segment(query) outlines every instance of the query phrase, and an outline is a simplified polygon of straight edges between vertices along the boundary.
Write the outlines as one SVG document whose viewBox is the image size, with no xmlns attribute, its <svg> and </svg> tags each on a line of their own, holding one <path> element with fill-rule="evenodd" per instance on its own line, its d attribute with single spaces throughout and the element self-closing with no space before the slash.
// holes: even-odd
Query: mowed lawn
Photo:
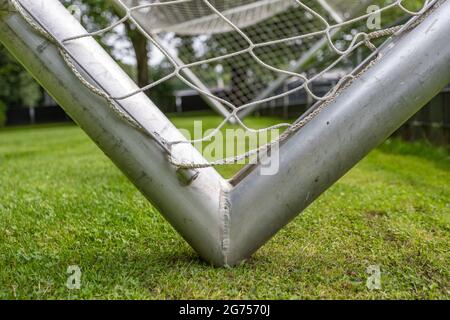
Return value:
<svg viewBox="0 0 450 320">
<path fill-rule="evenodd" d="M 239 299 L 362 298 L 450 299 L 450 158 L 446 150 L 428 146 L 424 143 L 407 144 L 394 139 L 388 141 L 373 152 L 245 263 L 235 268 L 215 268 L 203 262 L 185 242 L 79 128 L 70 124 L 42 127 L 0 129 L 0 298 L 38 298 L 42 299 L 65 298 L 109 299 L 124 298 L 162 299 L 227 298 Z M 82 269 L 81 290 L 70 290 L 66 287 L 67 267 L 76 264 Z M 379 266 L 381 270 L 381 290 L 369 290 L 366 285 L 368 266 Z M 250 119 L 250 125 L 263 126 L 279 121 L 273 118 Z M 175 123 L 186 128 L 192 125 L 193 118 L 176 118 Z M 220 122 L 219 118 L 207 117 L 205 122 L 211 126 Z M 219 169 L 228 177 L 235 167 Z"/>
</svg>

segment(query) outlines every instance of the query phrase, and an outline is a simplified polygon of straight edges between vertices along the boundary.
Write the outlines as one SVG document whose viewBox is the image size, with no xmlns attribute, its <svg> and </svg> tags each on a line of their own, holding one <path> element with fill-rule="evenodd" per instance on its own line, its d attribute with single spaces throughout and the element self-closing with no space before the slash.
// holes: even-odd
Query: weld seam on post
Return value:
<svg viewBox="0 0 450 320">
<path fill-rule="evenodd" d="M 229 185 L 223 184 L 221 187 L 219 203 L 219 211 L 221 226 L 220 230 L 221 234 L 221 249 L 224 265 L 227 266 L 228 264 L 228 254 L 230 246 L 230 229 L 231 207 L 231 202 L 230 193 L 231 189 Z"/>
</svg>

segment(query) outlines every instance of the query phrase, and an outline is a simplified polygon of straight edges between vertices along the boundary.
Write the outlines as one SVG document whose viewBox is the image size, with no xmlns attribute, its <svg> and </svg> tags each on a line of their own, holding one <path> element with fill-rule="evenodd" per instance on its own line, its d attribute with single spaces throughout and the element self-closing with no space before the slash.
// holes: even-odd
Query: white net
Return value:
<svg viewBox="0 0 450 320">
<path fill-rule="evenodd" d="M 173 55 L 176 55 L 180 64 L 190 64 L 190 69 L 198 80 L 208 88 L 208 93 L 214 92 L 217 96 L 238 107 L 270 97 L 285 82 L 288 75 L 280 73 L 279 69 L 294 72 L 307 70 L 307 64 L 316 59 L 318 55 L 329 55 L 337 49 L 342 51 L 343 41 L 338 41 L 336 45 L 327 40 L 339 32 L 340 27 L 346 27 L 342 22 L 364 13 L 371 1 L 366 0 L 358 1 L 339 0 L 329 1 L 308 0 L 304 1 L 281 0 L 257 1 L 252 0 L 212 1 L 206 3 L 201 0 L 193 1 L 140 1 L 140 7 L 132 14 L 138 23 Z M 139 3 L 126 0 L 122 2 L 130 9 Z M 186 74 L 186 78 L 195 83 L 191 74 Z M 251 51 L 247 50 L 252 44 L 256 45 Z M 320 32 L 328 27 L 328 33 Z M 221 60 L 214 60 L 218 56 L 222 56 Z M 163 39 L 172 39 L 169 43 Z M 157 3 L 165 5 L 151 5 Z M 237 52 L 241 54 L 231 55 Z"/>
<path fill-rule="evenodd" d="M 59 41 L 48 31 L 39 26 L 34 18 L 22 8 L 19 0 L 11 0 L 15 7 L 33 27 L 58 46 L 66 62 L 81 81 L 89 88 L 106 99 L 118 114 L 136 128 L 140 129 L 139 120 L 130 119 L 120 107 L 120 101 L 145 91 L 150 91 L 163 82 L 176 80 L 208 99 L 222 104 L 230 112 L 221 124 L 200 141 L 210 141 L 232 118 L 247 131 L 255 133 L 280 128 L 285 129 L 284 133 L 273 141 L 238 155 L 205 163 L 193 163 L 179 162 L 171 156 L 171 148 L 177 144 L 193 143 L 198 141 L 158 141 L 166 150 L 172 163 L 181 168 L 199 168 L 234 163 L 268 150 L 274 145 L 283 141 L 310 121 L 354 79 L 377 61 L 377 48 L 387 37 L 407 32 L 416 25 L 437 1 L 398 0 L 394 1 L 292 0 L 159 0 L 113 0 L 123 13 L 123 17 L 104 29 Z M 65 45 L 85 37 L 96 36 L 106 33 L 124 22 L 132 23 L 153 45 L 171 66 L 171 70 L 160 78 L 136 91 L 120 97 L 104 91 L 82 76 L 74 59 L 69 55 Z M 249 127 L 239 118 L 245 111 L 284 97 L 296 94 L 303 90 L 309 97 L 317 102 L 316 106 L 293 123 L 280 123 L 267 128 L 255 129 Z M 322 96 L 313 91 L 312 84 L 333 70 L 344 70 L 334 87 Z M 368 20 L 377 15 L 386 15 L 385 22 L 374 31 L 368 30 Z M 287 90 L 279 90 L 288 80 L 291 84 Z M 357 68 L 350 68 L 363 59 L 365 64 Z M 368 5 L 378 5 L 367 14 Z M 355 55 L 367 56 L 355 59 Z M 217 88 L 219 76 L 221 85 Z"/>
<path fill-rule="evenodd" d="M 198 79 L 208 87 L 209 91 L 219 92 L 219 96 L 235 106 L 239 106 L 269 97 L 278 88 L 274 83 L 281 83 L 279 72 L 270 69 L 254 60 L 253 53 L 263 62 L 275 68 L 295 72 L 326 45 L 326 34 L 313 34 L 328 26 L 324 21 L 329 21 L 333 24 L 340 23 L 345 19 L 361 13 L 367 0 L 359 1 L 338 0 L 332 1 L 314 1 L 270 0 L 256 1 L 252 0 L 210 1 L 209 5 L 201 0 L 169 4 L 165 6 L 146 7 L 135 14 L 139 23 L 161 43 L 166 43 L 165 38 L 172 39 L 166 46 L 184 63 L 190 64 L 199 61 L 240 52 L 237 56 L 225 57 L 219 61 L 204 62 L 190 67 Z M 258 45 L 252 52 L 244 51 L 252 44 Z M 123 2 L 131 9 L 133 1 L 127 0 Z M 277 40 L 294 38 L 290 41 L 276 42 Z M 299 35 L 309 35 L 311 36 L 298 38 Z M 151 3 L 151 0 L 140 3 Z M 335 33 L 335 29 L 330 32 Z"/>
</svg>

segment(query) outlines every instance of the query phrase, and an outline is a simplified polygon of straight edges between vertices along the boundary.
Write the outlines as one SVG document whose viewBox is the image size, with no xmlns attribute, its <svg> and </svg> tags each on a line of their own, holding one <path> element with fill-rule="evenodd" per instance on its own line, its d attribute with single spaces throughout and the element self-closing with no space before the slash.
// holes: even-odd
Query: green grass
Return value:
<svg viewBox="0 0 450 320">
<path fill-rule="evenodd" d="M 277 299 L 318 298 L 365 298 L 450 299 L 450 161 L 448 152 L 422 143 L 408 144 L 391 139 L 372 153 L 244 264 L 232 269 L 212 267 L 201 261 L 195 253 L 160 215 L 76 126 L 58 126 L 0 130 L 0 298 L 142 298 L 146 299 L 171 298 L 273 298 Z M 383 289 L 371 291 L 366 286 L 366 268 L 371 265 L 381 265 Z M 81 291 L 66 289 L 67 269 L 68 265 L 79 265 L 83 271 Z M 274 119 L 250 119 L 250 124 L 257 126 L 271 124 Z M 190 127 L 192 118 L 174 118 L 176 125 Z M 208 126 L 218 123 L 219 118 L 207 117 Z M 227 177 L 238 168 L 220 169 Z"/>
</svg>

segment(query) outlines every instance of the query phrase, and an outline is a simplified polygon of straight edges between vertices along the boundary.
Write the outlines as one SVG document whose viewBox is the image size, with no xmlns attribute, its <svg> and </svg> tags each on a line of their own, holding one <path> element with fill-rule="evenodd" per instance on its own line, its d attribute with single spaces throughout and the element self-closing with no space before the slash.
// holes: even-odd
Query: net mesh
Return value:
<svg viewBox="0 0 450 320">
<path fill-rule="evenodd" d="M 89 88 L 109 101 L 115 112 L 136 128 L 142 129 L 138 120 L 129 119 L 120 107 L 120 102 L 139 93 L 151 90 L 163 82 L 176 79 L 187 87 L 208 99 L 222 104 L 229 111 L 221 124 L 200 141 L 210 141 L 232 119 L 248 132 L 256 133 L 281 128 L 285 130 L 282 135 L 268 143 L 238 155 L 205 163 L 180 162 L 172 156 L 172 148 L 179 144 L 199 142 L 198 140 L 182 141 L 160 141 L 160 137 L 154 137 L 164 148 L 173 164 L 181 168 L 200 168 L 235 163 L 267 151 L 307 124 L 359 75 L 377 61 L 377 49 L 387 37 L 405 32 L 413 28 L 437 1 L 415 1 L 410 7 L 405 0 L 388 1 L 296 0 L 158 0 L 114 0 L 125 14 L 119 20 L 100 30 L 59 41 L 48 31 L 43 29 L 21 5 L 19 0 L 11 0 L 14 6 L 34 28 L 56 44 L 66 62 L 81 81 Z M 65 45 L 82 38 L 101 35 L 126 22 L 133 24 L 155 47 L 171 66 L 171 70 L 160 78 L 135 91 L 119 97 L 100 89 L 82 76 L 74 59 L 69 56 Z M 293 123 L 281 123 L 262 129 L 252 129 L 242 121 L 241 116 L 245 111 L 295 94 L 302 90 L 313 100 L 318 102 L 315 108 Z M 333 70 L 344 70 L 335 86 L 322 96 L 314 92 L 312 84 Z M 373 31 L 367 30 L 367 20 L 378 14 L 384 14 L 389 17 L 380 29 Z M 355 56 L 363 53 L 372 59 L 362 68 L 348 68 L 355 65 Z M 404 24 L 394 24 L 406 16 L 415 18 Z M 379 8 L 367 13 L 367 5 L 377 4 Z"/>
<path fill-rule="evenodd" d="M 181 35 L 191 35 L 214 34 L 233 31 L 233 27 L 214 13 L 212 9 L 201 0 L 195 0 L 193 1 L 169 4 L 168 1 L 161 1 L 168 5 L 149 8 L 140 13 L 145 16 L 147 24 L 153 33 L 166 32 L 171 32 Z M 285 11 L 293 5 L 292 1 L 280 0 L 267 0 L 263 1 L 245 0 L 232 0 L 230 1 L 210 1 L 210 4 L 237 27 L 242 29 L 274 16 Z M 133 7 L 133 1 L 123 1 L 129 7 Z"/>
<path fill-rule="evenodd" d="M 205 63 L 192 67 L 193 71 L 203 83 L 221 93 L 221 97 L 235 106 L 241 106 L 252 101 L 268 97 L 272 92 L 264 93 L 280 75 L 277 71 L 270 69 L 254 60 L 253 53 L 262 62 L 278 69 L 295 71 L 292 66 L 308 52 L 323 36 L 309 37 L 276 43 L 265 46 L 257 46 L 250 52 L 244 50 L 250 46 L 250 41 L 255 44 L 268 43 L 281 39 L 291 38 L 304 34 L 309 34 L 321 30 L 325 25 L 318 16 L 314 16 L 313 11 L 329 18 L 328 12 L 316 1 L 309 1 L 307 6 L 311 11 L 303 9 L 294 1 L 287 0 L 265 1 L 253 2 L 251 8 L 247 4 L 247 10 L 242 10 L 237 14 L 223 14 L 233 24 L 227 24 L 225 20 L 214 14 L 215 21 L 211 20 L 212 26 L 204 26 L 202 35 L 188 36 L 181 34 L 172 41 L 175 45 L 179 58 L 186 63 L 191 63 L 201 59 L 207 59 L 236 52 L 243 52 L 239 55 L 228 57 L 217 62 Z M 215 32 L 220 20 L 221 32 Z M 242 36 L 239 31 L 243 32 L 248 39 Z M 207 48 L 218 48 L 211 51 Z M 198 49 L 192 50 L 193 45 Z M 232 25 L 240 29 L 233 29 Z M 208 34 L 209 29 L 214 32 Z M 220 70 L 219 75 L 215 70 Z"/>
</svg>

